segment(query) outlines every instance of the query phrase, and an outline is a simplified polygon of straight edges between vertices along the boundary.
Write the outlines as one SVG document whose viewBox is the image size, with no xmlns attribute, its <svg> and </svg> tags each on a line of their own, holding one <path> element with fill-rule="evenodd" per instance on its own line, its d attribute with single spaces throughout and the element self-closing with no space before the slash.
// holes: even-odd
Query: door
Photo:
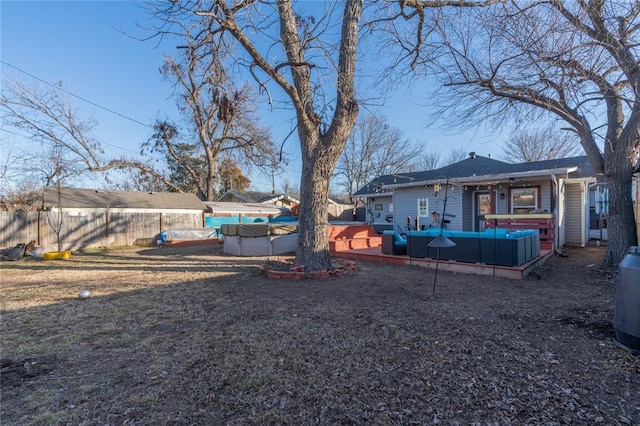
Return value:
<svg viewBox="0 0 640 426">
<path fill-rule="evenodd" d="M 485 215 L 490 214 L 491 212 L 491 198 L 489 192 L 474 192 L 474 231 L 481 232 L 485 230 Z"/>
</svg>

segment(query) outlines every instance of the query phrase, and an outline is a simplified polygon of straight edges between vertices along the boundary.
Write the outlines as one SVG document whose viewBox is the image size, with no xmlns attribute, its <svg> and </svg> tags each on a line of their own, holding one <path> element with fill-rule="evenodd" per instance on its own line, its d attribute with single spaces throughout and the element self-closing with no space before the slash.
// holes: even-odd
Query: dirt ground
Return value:
<svg viewBox="0 0 640 426">
<path fill-rule="evenodd" d="M 612 325 L 616 270 L 601 266 L 605 247 L 569 250 L 567 258 L 553 257 L 533 276 L 523 281 L 438 272 L 436 294 L 432 294 L 434 271 L 414 266 L 395 266 L 359 261 L 357 274 L 321 280 L 283 281 L 260 277 L 256 268 L 268 259 L 224 256 L 218 246 L 184 248 L 130 248 L 72 255 L 71 261 L 26 260 L 1 263 L 1 425 L 244 424 L 465 424 L 586 424 L 640 424 L 640 361 L 615 345 Z M 76 296 L 81 289 L 90 289 L 93 297 L 82 301 Z"/>
</svg>

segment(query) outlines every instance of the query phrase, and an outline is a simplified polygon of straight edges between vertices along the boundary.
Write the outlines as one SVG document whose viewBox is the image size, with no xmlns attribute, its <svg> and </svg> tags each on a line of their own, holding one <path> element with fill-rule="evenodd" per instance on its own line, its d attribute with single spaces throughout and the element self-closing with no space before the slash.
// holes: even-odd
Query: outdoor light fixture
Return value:
<svg viewBox="0 0 640 426">
<path fill-rule="evenodd" d="M 434 184 L 434 195 L 437 196 L 439 195 L 440 189 L 440 184 L 436 184 L 438 183 Z"/>
<path fill-rule="evenodd" d="M 431 241 L 428 244 L 429 247 L 440 248 L 445 248 L 452 247 L 456 245 L 457 244 L 445 236 L 441 234 L 437 236 Z"/>
<path fill-rule="evenodd" d="M 500 193 L 499 197 L 501 200 L 505 199 L 505 193 Z"/>
</svg>

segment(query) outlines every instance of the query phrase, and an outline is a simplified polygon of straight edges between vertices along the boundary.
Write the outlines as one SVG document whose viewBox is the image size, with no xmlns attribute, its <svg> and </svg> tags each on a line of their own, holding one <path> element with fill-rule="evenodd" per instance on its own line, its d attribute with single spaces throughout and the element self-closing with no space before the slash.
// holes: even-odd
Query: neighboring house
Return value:
<svg viewBox="0 0 640 426">
<path fill-rule="evenodd" d="M 344 221 L 348 222 L 356 220 L 356 210 L 354 205 L 348 201 L 335 197 L 329 195 L 328 216 L 329 221 L 337 222 Z"/>
<path fill-rule="evenodd" d="M 248 191 L 229 190 L 222 195 L 218 200 L 220 202 L 231 202 L 257 204 L 268 204 L 288 208 L 293 216 L 297 215 L 297 210 L 299 203 L 298 199 L 290 195 L 283 193 L 268 192 Z"/>
<path fill-rule="evenodd" d="M 39 212 L 32 229 L 29 223 L 26 229 L 31 238 L 41 245 L 50 244 L 56 239 L 51 235 L 52 224 L 62 223 L 62 239 L 66 247 L 73 249 L 99 244 L 104 245 L 112 245 L 153 244 L 161 232 L 171 228 L 204 228 L 204 205 L 195 194 L 160 192 L 142 192 L 64 188 L 60 192 L 54 187 L 45 187 L 43 193 L 43 210 Z M 61 210 L 62 222 L 58 221 Z"/>
<path fill-rule="evenodd" d="M 566 244 L 584 246 L 588 243 L 591 214 L 595 201 L 595 191 L 599 190 L 600 197 L 606 197 L 606 190 L 599 186 L 586 156 L 513 164 L 470 153 L 468 158 L 436 170 L 388 175 L 378 177 L 356 192 L 353 197 L 366 197 L 367 220 L 377 230 L 388 229 L 405 230 L 415 227 L 416 223 L 422 228 L 439 226 L 444 222 L 449 230 L 480 231 L 485 227 L 485 215 L 491 214 L 508 215 L 520 215 L 534 213 L 548 213 L 552 215 L 554 230 L 553 246 L 558 249 Z"/>
<path fill-rule="evenodd" d="M 219 202 L 232 202 L 254 204 L 270 204 L 288 208 L 290 212 L 291 216 L 298 216 L 300 200 L 299 194 L 289 194 L 269 192 L 245 191 L 229 190 L 218 199 Z M 354 216 L 353 205 L 333 197 L 329 197 L 328 216 L 328 220 L 333 221 L 352 221 Z"/>
<path fill-rule="evenodd" d="M 158 192 L 146 192 L 66 188 L 61 188 L 60 195 L 55 187 L 44 187 L 44 210 L 54 210 L 61 206 L 65 212 L 70 214 L 103 212 L 107 210 L 111 212 L 128 213 L 196 213 L 200 214 L 204 211 L 205 206 L 196 195 L 188 193 Z"/>
</svg>

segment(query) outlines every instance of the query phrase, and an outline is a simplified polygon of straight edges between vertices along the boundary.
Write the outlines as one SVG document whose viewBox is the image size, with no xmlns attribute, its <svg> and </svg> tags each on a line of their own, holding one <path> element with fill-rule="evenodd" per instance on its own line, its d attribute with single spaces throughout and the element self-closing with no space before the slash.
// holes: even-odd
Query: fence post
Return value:
<svg viewBox="0 0 640 426">
<path fill-rule="evenodd" d="M 41 220 L 41 215 L 42 211 L 38 210 L 37 215 L 37 242 L 38 246 L 43 245 L 43 240 Z"/>
</svg>

